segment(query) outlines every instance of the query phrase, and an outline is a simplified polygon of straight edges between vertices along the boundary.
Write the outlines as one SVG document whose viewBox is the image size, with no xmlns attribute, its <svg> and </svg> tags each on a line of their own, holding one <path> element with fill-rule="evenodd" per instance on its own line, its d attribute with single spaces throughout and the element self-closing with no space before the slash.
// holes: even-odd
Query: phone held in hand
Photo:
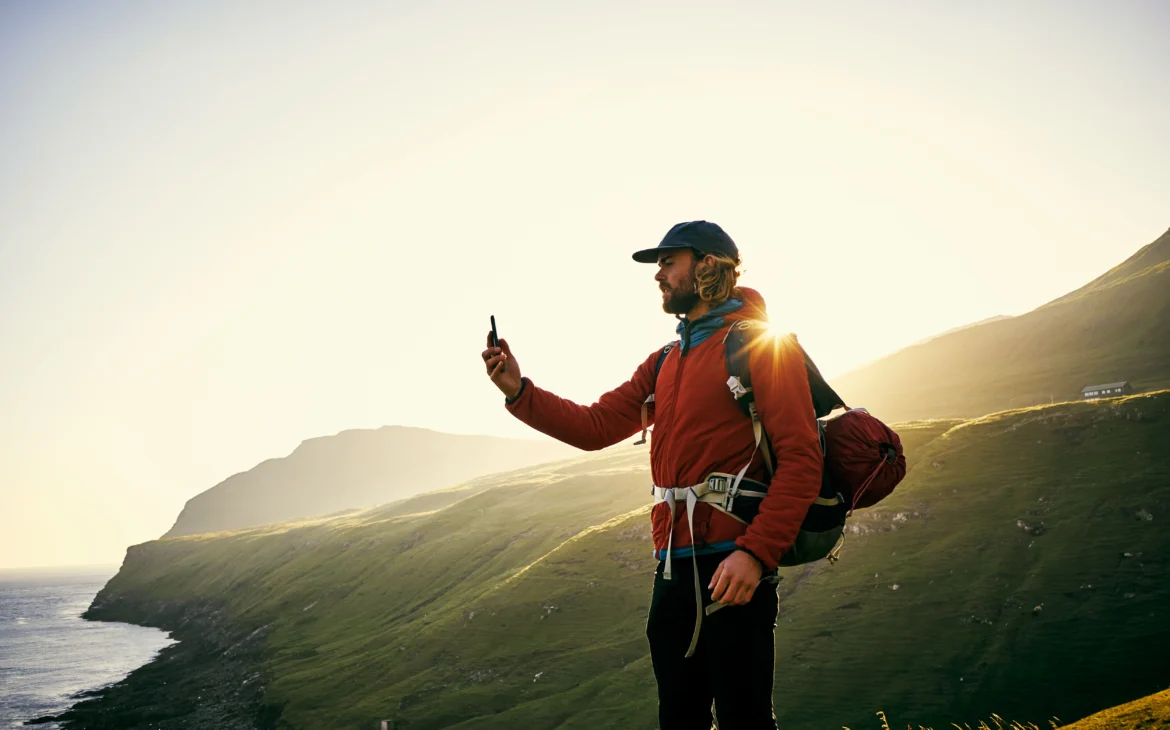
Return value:
<svg viewBox="0 0 1170 730">
<path fill-rule="evenodd" d="M 496 323 L 494 315 L 491 315 L 491 343 L 493 347 L 498 347 L 499 345 Z"/>
</svg>

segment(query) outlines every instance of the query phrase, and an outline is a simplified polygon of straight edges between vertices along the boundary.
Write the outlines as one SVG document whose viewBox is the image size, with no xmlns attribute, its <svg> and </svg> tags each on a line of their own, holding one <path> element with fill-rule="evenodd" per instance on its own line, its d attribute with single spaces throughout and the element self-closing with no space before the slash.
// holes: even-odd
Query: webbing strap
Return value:
<svg viewBox="0 0 1170 730">
<path fill-rule="evenodd" d="M 692 546 L 692 563 L 693 589 L 695 600 L 695 622 L 691 641 L 684 656 L 688 658 L 694 654 L 700 636 L 702 620 L 704 614 L 698 566 L 696 554 Z M 666 489 L 664 501 L 668 503 L 671 516 L 670 532 L 663 574 L 664 579 L 672 579 L 671 566 L 671 560 L 675 498 L 676 489 Z M 695 487 L 687 487 L 686 492 L 686 510 L 688 525 L 693 541 L 693 517 L 695 505 L 700 501 Z"/>
<path fill-rule="evenodd" d="M 675 513 L 675 493 L 673 489 L 667 491 L 664 499 L 667 503 L 670 516 L 667 548 L 664 566 L 663 576 L 665 580 L 672 580 L 672 559 L 673 529 Z"/>
<path fill-rule="evenodd" d="M 752 407 L 753 419 L 753 429 L 755 437 L 755 446 L 746 464 L 739 470 L 731 487 L 727 502 L 728 509 L 733 502 L 739 491 L 739 486 L 747 470 L 754 459 L 755 454 L 760 448 L 761 443 L 763 439 L 763 429 L 759 419 L 755 414 L 754 403 Z M 766 459 L 769 463 L 771 459 Z M 771 476 L 771 469 L 769 473 Z"/>
<path fill-rule="evenodd" d="M 651 393 L 642 404 L 641 409 L 642 434 L 639 440 L 634 442 L 634 445 L 640 445 L 646 443 L 648 430 L 648 413 L 649 405 L 655 401 L 655 394 Z"/>
<path fill-rule="evenodd" d="M 646 444 L 649 429 L 648 418 L 648 413 L 649 405 L 655 402 L 655 393 L 652 391 L 642 404 L 641 411 L 642 432 L 640 440 L 634 442 L 634 445 Z M 673 347 L 679 343 L 676 341 L 666 345 L 659 354 L 655 365 L 654 376 L 654 381 L 655 388 L 658 375 L 667 356 Z"/>
<path fill-rule="evenodd" d="M 692 638 L 684 657 L 688 658 L 692 656 L 698 643 L 703 615 L 702 597 L 698 572 L 697 556 L 692 548 L 692 564 L 693 588 L 695 599 L 695 623 Z M 689 488 L 687 492 L 686 508 L 687 512 L 688 528 L 693 539 L 693 516 L 694 508 L 698 501 L 694 488 Z"/>
<path fill-rule="evenodd" d="M 761 448 L 763 458 L 767 472 L 770 477 L 774 475 L 774 465 L 770 446 L 764 438 L 764 434 L 763 427 L 754 402 L 749 406 L 753 427 L 753 432 L 756 440 L 757 448 Z"/>
<path fill-rule="evenodd" d="M 736 475 L 714 473 L 704 482 L 690 487 L 670 488 L 652 487 L 655 503 L 666 502 L 670 515 L 667 551 L 664 562 L 663 579 L 672 580 L 672 561 L 674 522 L 676 498 L 680 490 L 685 492 L 687 522 L 692 541 L 692 569 L 696 616 L 694 630 L 685 657 L 691 657 L 696 649 L 701 631 L 702 618 L 725 604 L 715 602 L 704 611 L 697 559 L 694 543 L 694 522 L 693 518 L 695 507 L 700 501 L 706 502 L 743 523 L 742 519 L 730 512 L 731 489 L 712 489 L 713 480 L 730 481 L 734 487 L 743 481 L 743 471 Z M 766 491 L 743 489 L 736 489 L 736 494 L 761 499 L 766 496 Z"/>
<path fill-rule="evenodd" d="M 736 475 L 717 472 L 712 472 L 704 482 L 689 487 L 667 488 L 652 486 L 651 493 L 654 497 L 654 504 L 676 501 L 677 495 L 692 489 L 698 501 L 710 504 L 717 509 L 740 522 L 747 525 L 746 521 L 731 511 L 730 486 L 736 479 Z M 767 485 L 750 479 L 744 479 L 735 495 L 761 499 L 767 496 Z M 758 488 L 748 489 L 743 488 L 745 483 Z M 670 537 L 674 536 L 672 531 Z"/>
<path fill-rule="evenodd" d="M 712 473 L 705 482 L 688 487 L 668 488 L 653 486 L 651 491 L 654 496 L 654 505 L 667 502 L 670 515 L 668 538 L 663 574 L 664 579 L 668 580 L 672 579 L 672 562 L 675 507 L 678 495 L 685 492 L 687 502 L 705 502 L 743 523 L 744 520 L 730 512 L 724 504 L 726 497 L 726 489 L 711 489 L 712 480 L 719 479 L 728 482 L 734 479 L 733 475 L 717 473 Z M 765 492 L 741 489 L 739 494 L 763 499 Z M 693 504 L 688 510 L 688 519 L 693 521 Z M 693 524 L 687 522 L 692 531 L 692 553 L 694 549 Z"/>
<path fill-rule="evenodd" d="M 704 614 L 697 558 L 693 544 L 694 526 L 693 517 L 695 506 L 700 500 L 697 491 L 699 487 L 707 487 L 705 484 L 684 488 L 686 493 L 686 509 L 688 528 L 692 538 L 692 563 L 693 589 L 695 600 L 695 621 L 693 635 L 684 657 L 690 658 L 696 649 L 701 630 L 702 619 Z M 663 573 L 664 580 L 672 580 L 672 555 L 676 488 L 655 488 L 656 504 L 660 493 L 663 501 L 667 502 L 670 515 L 670 529 Z M 708 490 L 707 494 L 717 494 Z"/>
<path fill-rule="evenodd" d="M 693 589 L 695 598 L 696 610 L 695 623 L 691 641 L 684 657 L 691 657 L 696 649 L 700 633 L 703 613 L 702 597 L 698 572 L 697 557 L 692 547 L 692 561 Z M 664 579 L 672 580 L 671 561 L 675 499 L 675 489 L 667 489 L 665 497 L 671 515 L 670 532 L 663 574 Z M 686 488 L 686 511 L 689 530 L 693 537 L 693 518 L 694 508 L 699 500 L 694 487 Z"/>
</svg>

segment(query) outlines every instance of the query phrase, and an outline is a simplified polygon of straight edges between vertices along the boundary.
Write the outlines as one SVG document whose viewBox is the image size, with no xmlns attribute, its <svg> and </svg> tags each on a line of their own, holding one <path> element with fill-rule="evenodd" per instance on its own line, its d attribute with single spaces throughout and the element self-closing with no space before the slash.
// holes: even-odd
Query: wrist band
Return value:
<svg viewBox="0 0 1170 730">
<path fill-rule="evenodd" d="M 737 545 L 737 550 L 745 552 L 758 562 L 762 569 L 766 567 L 764 562 L 754 553 L 750 550 L 744 547 L 738 547 Z"/>
<path fill-rule="evenodd" d="M 523 394 L 526 388 L 528 379 L 526 377 L 522 377 L 521 382 L 521 388 L 514 397 L 506 397 L 506 404 L 510 405 L 516 402 Z"/>
</svg>

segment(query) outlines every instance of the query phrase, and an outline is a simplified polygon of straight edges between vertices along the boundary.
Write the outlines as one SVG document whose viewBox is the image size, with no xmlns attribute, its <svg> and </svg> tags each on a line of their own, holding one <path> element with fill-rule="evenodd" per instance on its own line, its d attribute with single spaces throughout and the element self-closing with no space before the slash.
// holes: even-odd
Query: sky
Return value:
<svg viewBox="0 0 1170 730">
<path fill-rule="evenodd" d="M 772 319 L 796 334 L 827 375 L 841 374 L 934 333 L 996 315 L 1018 315 L 1091 280 L 1159 236 L 1170 223 L 1170 6 L 1163 2 L 580 2 L 78 2 L 0 1 L 0 568 L 120 562 L 126 547 L 165 533 L 188 498 L 268 458 L 288 455 L 303 439 L 392 423 L 462 433 L 540 438 L 506 413 L 478 358 L 491 313 L 532 382 L 585 404 L 624 381 L 650 352 L 673 339 L 674 318 L 662 312 L 652 270 L 629 259 L 681 220 L 712 219 L 737 241 L 745 262 L 742 282 L 764 294 Z"/>
</svg>

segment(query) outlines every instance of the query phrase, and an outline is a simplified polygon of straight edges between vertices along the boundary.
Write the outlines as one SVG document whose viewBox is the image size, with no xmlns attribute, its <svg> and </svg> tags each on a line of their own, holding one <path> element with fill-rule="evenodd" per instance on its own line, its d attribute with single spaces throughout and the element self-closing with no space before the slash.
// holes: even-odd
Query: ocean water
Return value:
<svg viewBox="0 0 1170 730">
<path fill-rule="evenodd" d="M 173 642 L 165 631 L 126 624 L 84 621 L 79 617 L 117 568 L 0 571 L 0 730 L 22 727 L 25 720 L 60 713 L 73 704 L 77 693 L 117 682 L 138 667 L 150 661 L 163 648 Z M 56 722 L 33 727 L 53 729 Z"/>
</svg>

